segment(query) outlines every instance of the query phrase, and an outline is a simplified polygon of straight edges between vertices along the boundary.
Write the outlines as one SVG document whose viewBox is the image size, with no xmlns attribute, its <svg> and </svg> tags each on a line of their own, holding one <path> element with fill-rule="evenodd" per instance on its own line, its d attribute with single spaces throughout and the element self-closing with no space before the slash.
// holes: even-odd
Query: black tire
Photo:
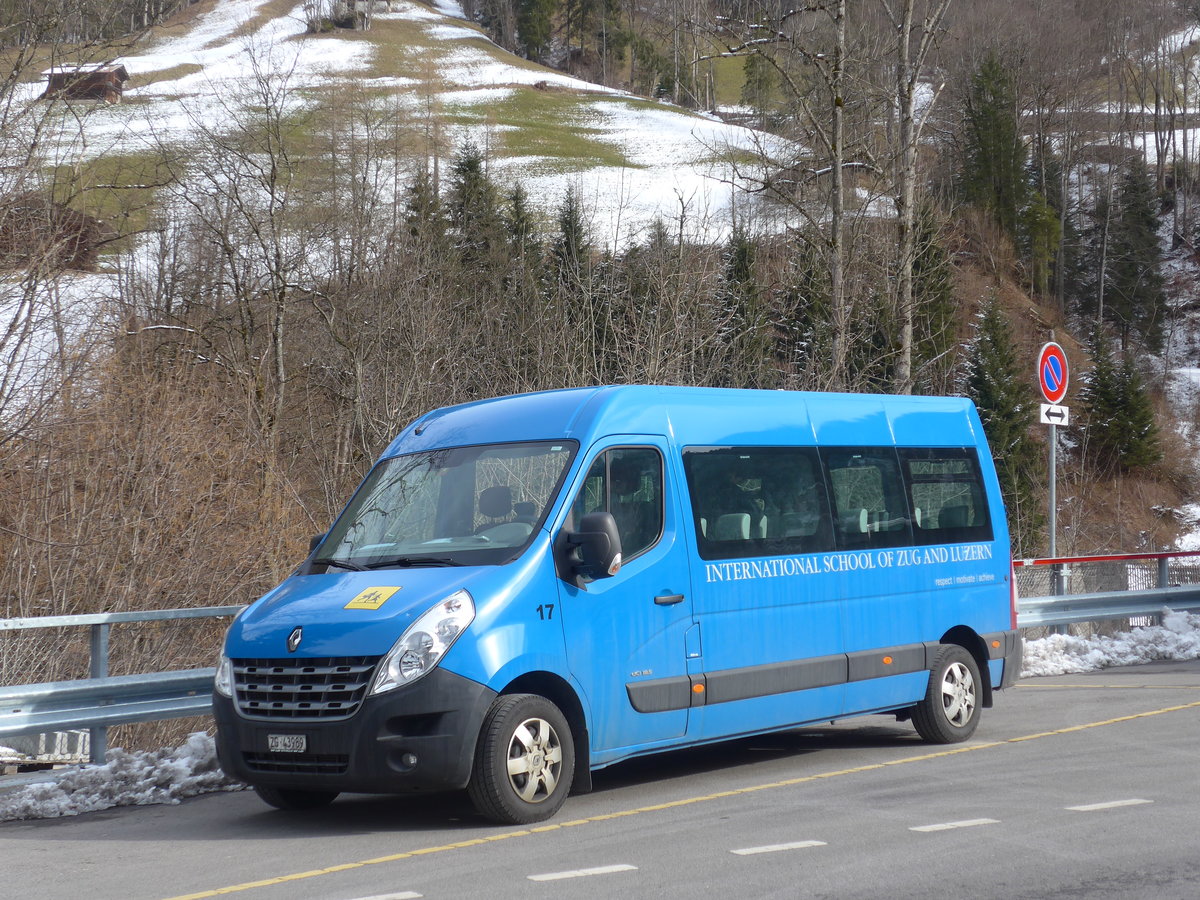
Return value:
<svg viewBox="0 0 1200 900">
<path fill-rule="evenodd" d="M 295 811 L 315 809 L 327 806 L 333 802 L 339 794 L 335 791 L 314 791 L 264 786 L 258 786 L 253 789 L 260 798 L 269 805 L 282 810 Z"/>
<path fill-rule="evenodd" d="M 498 696 L 485 717 L 478 742 L 468 793 L 477 810 L 488 819 L 501 824 L 526 824 L 547 820 L 559 810 L 570 791 L 575 763 L 573 737 L 565 717 L 555 705 L 543 697 L 528 694 Z"/>
<path fill-rule="evenodd" d="M 962 742 L 968 739 L 975 731 L 979 722 L 981 683 L 978 666 L 972 654 L 959 645 L 945 645 L 940 649 L 931 672 L 925 698 L 912 708 L 912 721 L 918 733 L 928 742 L 942 744 Z"/>
</svg>

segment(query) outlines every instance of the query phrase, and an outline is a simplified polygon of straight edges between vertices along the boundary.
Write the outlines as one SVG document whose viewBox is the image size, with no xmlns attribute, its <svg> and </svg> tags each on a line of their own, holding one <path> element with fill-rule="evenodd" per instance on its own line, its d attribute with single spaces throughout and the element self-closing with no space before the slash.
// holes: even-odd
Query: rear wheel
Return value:
<svg viewBox="0 0 1200 900">
<path fill-rule="evenodd" d="M 979 719 L 980 675 L 975 659 L 966 649 L 958 645 L 945 645 L 940 649 L 931 672 L 925 698 L 912 708 L 912 721 L 920 736 L 931 743 L 956 743 L 968 739 L 976 729 Z"/>
<path fill-rule="evenodd" d="M 479 812 L 488 819 L 505 824 L 526 824 L 551 818 L 562 805 L 570 790 L 574 769 L 573 738 L 565 718 L 555 705 L 543 697 L 529 694 L 516 694 L 498 697 L 485 717 L 477 748 L 468 793 Z"/>
<path fill-rule="evenodd" d="M 338 797 L 338 792 L 332 791 L 315 791 L 263 786 L 258 786 L 253 789 L 263 801 L 277 809 L 294 811 L 321 808 L 330 804 Z"/>
</svg>

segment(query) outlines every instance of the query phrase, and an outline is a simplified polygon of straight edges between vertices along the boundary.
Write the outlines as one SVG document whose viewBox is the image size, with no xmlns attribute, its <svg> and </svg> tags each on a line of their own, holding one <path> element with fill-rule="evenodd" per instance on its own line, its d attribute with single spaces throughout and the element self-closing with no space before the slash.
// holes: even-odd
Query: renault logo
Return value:
<svg viewBox="0 0 1200 900">
<path fill-rule="evenodd" d="M 295 652 L 301 643 L 303 632 L 302 627 L 298 626 L 292 631 L 287 640 L 287 648 L 289 652 Z"/>
</svg>

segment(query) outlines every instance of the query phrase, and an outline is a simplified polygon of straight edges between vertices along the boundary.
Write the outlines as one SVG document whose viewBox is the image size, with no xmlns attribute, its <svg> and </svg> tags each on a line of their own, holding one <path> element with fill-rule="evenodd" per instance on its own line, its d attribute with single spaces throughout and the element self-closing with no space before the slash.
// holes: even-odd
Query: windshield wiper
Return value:
<svg viewBox="0 0 1200 900">
<path fill-rule="evenodd" d="M 311 565 L 332 566 L 354 571 L 366 571 L 365 567 L 346 561 L 328 558 L 317 559 L 312 561 Z"/>
<path fill-rule="evenodd" d="M 376 569 L 394 567 L 452 566 L 459 566 L 463 564 L 444 557 L 412 556 L 405 556 L 366 565 L 366 569 Z"/>
</svg>

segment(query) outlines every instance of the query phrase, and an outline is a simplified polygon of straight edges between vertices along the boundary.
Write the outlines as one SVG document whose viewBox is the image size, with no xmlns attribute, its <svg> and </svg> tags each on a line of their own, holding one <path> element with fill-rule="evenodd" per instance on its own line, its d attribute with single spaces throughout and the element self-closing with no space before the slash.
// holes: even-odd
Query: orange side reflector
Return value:
<svg viewBox="0 0 1200 900">
<path fill-rule="evenodd" d="M 693 692 L 699 694 L 704 692 L 705 688 L 703 684 L 694 684 L 692 688 Z"/>
<path fill-rule="evenodd" d="M 889 656 L 885 656 L 882 661 L 886 665 L 891 665 L 893 662 L 893 658 Z"/>
<path fill-rule="evenodd" d="M 998 648 L 1000 647 L 1000 643 L 997 639 L 992 642 L 992 647 L 994 648 Z"/>
</svg>

